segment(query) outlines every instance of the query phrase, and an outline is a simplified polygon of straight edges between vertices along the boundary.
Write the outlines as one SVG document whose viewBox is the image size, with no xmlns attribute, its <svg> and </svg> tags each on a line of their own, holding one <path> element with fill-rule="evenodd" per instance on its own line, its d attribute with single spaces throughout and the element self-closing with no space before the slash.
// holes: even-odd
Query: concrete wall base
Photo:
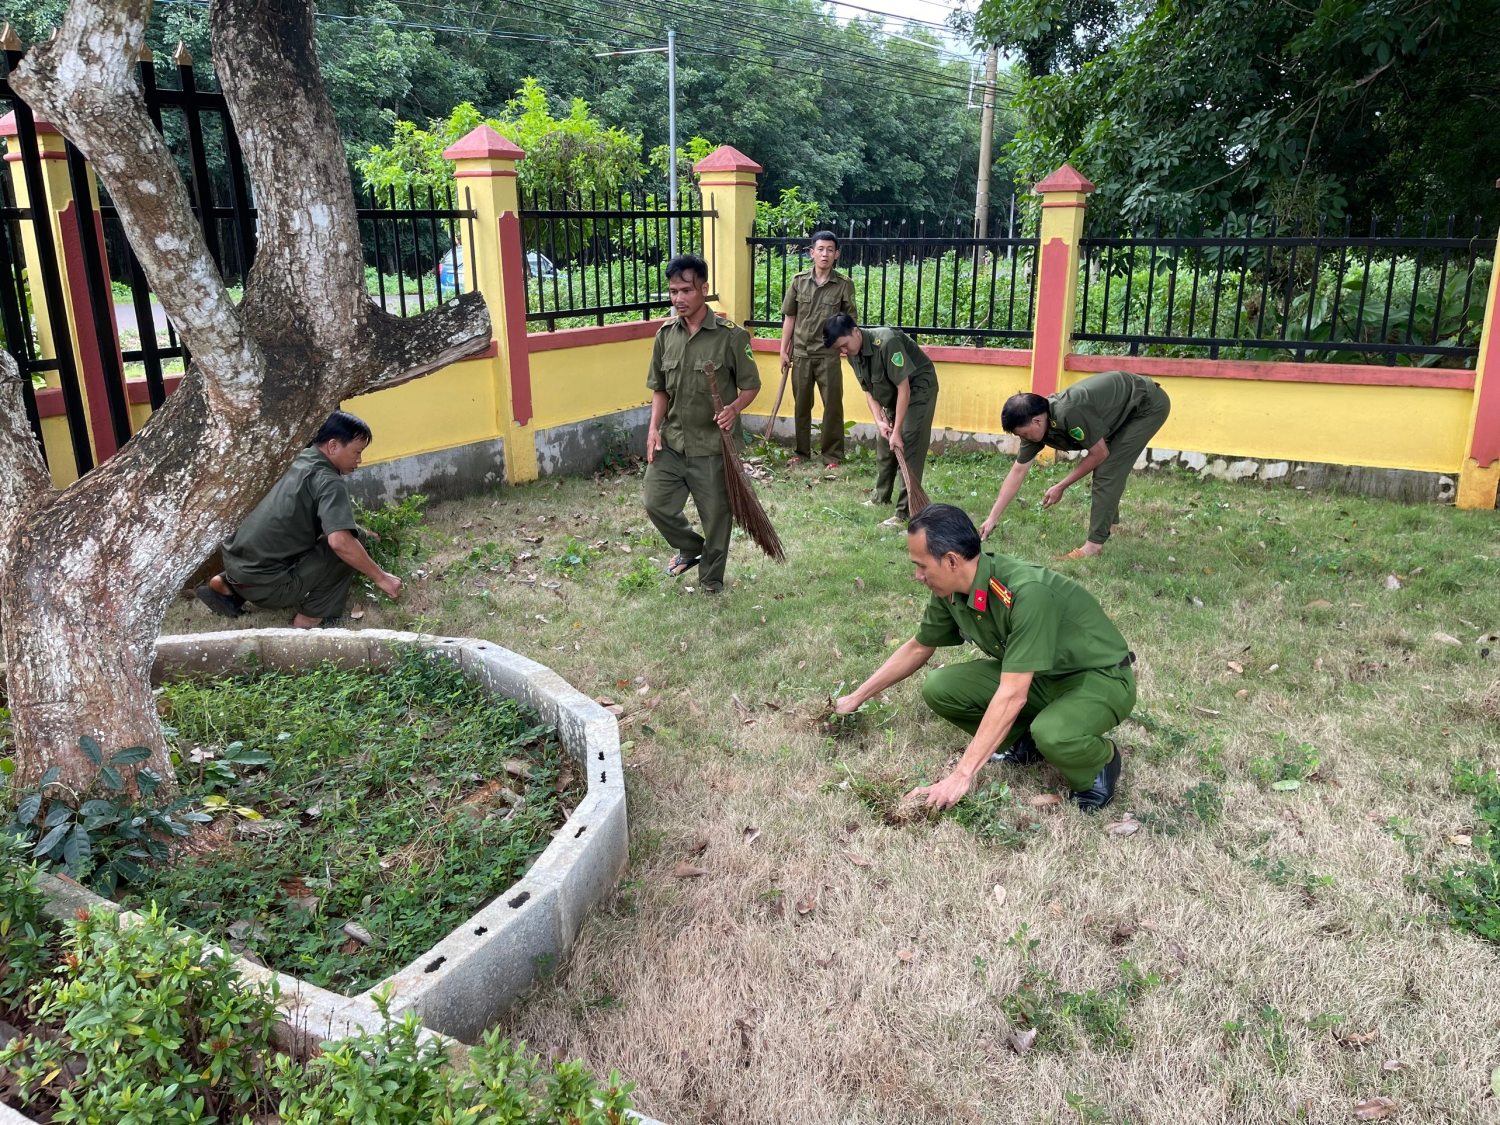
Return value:
<svg viewBox="0 0 1500 1125">
<path fill-rule="evenodd" d="M 504 441 L 499 438 L 363 466 L 348 476 L 347 481 L 352 497 L 369 507 L 379 507 L 387 503 L 396 503 L 414 494 L 421 494 L 433 500 L 459 499 L 491 491 L 505 483 Z"/>
</svg>

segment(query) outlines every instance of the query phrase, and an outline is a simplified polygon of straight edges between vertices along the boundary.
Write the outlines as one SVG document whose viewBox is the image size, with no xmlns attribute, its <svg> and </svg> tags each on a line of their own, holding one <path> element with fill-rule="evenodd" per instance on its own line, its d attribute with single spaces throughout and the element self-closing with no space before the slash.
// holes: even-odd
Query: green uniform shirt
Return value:
<svg viewBox="0 0 1500 1125">
<path fill-rule="evenodd" d="M 909 409 L 936 399 L 938 384 L 933 363 L 907 335 L 897 328 L 877 327 L 862 330 L 863 340 L 860 352 L 849 359 L 861 388 L 873 397 L 890 415 L 893 422 L 898 389 L 902 381 L 910 384 Z"/>
<path fill-rule="evenodd" d="M 828 318 L 840 312 L 846 313 L 857 321 L 854 284 L 850 278 L 836 270 L 832 271 L 831 278 L 820 286 L 815 280 L 813 269 L 794 275 L 786 290 L 781 309 L 783 317 L 792 316 L 797 318 L 793 330 L 793 358 L 831 356 L 837 352 L 823 346 L 823 328 Z"/>
<path fill-rule="evenodd" d="M 1042 442 L 1021 441 L 1017 457 L 1018 463 L 1030 463 L 1045 445 L 1062 451 L 1083 451 L 1116 433 L 1135 409 L 1149 396 L 1154 383 L 1146 377 L 1122 371 L 1111 371 L 1092 376 L 1064 390 L 1048 396 L 1049 410 L 1048 432 Z"/>
<path fill-rule="evenodd" d="M 1000 555 L 980 553 L 974 588 L 966 599 L 932 596 L 915 638 L 920 644 L 934 648 L 972 642 L 990 657 L 1002 661 L 1002 672 L 1030 672 L 1052 676 L 1065 676 L 1082 670 L 1112 668 L 1129 656 L 1125 640 L 1092 595 L 1075 581 L 1054 571 Z"/>
<path fill-rule="evenodd" d="M 313 549 L 320 539 L 338 530 L 357 531 L 352 503 L 343 476 L 322 451 L 315 446 L 308 446 L 299 453 L 293 464 L 221 549 L 229 578 L 242 585 L 255 585 L 278 579 L 301 557 Z"/>
<path fill-rule="evenodd" d="M 669 318 L 656 334 L 647 380 L 649 390 L 666 392 L 670 402 L 660 430 L 663 443 L 687 457 L 718 455 L 721 450 L 712 398 L 703 366 L 711 362 L 722 404 L 729 405 L 743 390 L 760 388 L 761 384 L 747 331 L 710 309 L 698 331 L 690 335 L 686 325 L 677 317 Z M 743 438 L 740 420 L 736 418 L 731 435 L 738 443 Z"/>
</svg>

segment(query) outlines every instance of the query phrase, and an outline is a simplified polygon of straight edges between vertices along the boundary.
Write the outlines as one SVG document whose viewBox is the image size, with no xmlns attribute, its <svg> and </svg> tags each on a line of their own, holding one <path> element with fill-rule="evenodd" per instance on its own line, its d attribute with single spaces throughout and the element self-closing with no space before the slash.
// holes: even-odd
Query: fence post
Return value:
<svg viewBox="0 0 1500 1125">
<path fill-rule="evenodd" d="M 705 210 L 717 210 L 717 218 L 705 220 L 710 229 L 705 239 L 705 257 L 710 268 L 711 291 L 718 293 L 718 310 L 737 324 L 743 325 L 752 315 L 754 299 L 751 248 L 748 241 L 753 234 L 756 210 L 757 176 L 764 168 L 730 145 L 720 147 L 694 165 Z"/>
<path fill-rule="evenodd" d="M 496 430 L 503 439 L 506 479 L 509 484 L 536 479 L 539 475 L 532 421 L 532 404 L 526 320 L 526 293 L 524 251 L 520 230 L 517 163 L 525 157 L 524 151 L 487 124 L 482 124 L 444 151 L 443 158 L 453 162 L 460 205 L 475 210 L 474 245 L 465 247 L 466 284 L 485 296 L 490 312 L 495 343 Z"/>
<path fill-rule="evenodd" d="M 1496 243 L 1475 376 L 1475 388 L 1467 447 L 1461 464 L 1456 497 L 1457 508 L 1494 510 L 1497 506 L 1497 492 L 1500 488 L 1500 242 Z"/>
<path fill-rule="evenodd" d="M 1065 359 L 1070 350 L 1075 316 L 1080 243 L 1083 233 L 1087 197 L 1096 187 L 1067 163 L 1036 185 L 1033 192 L 1042 196 L 1032 362 L 1032 392 L 1046 397 L 1060 388 Z"/>
</svg>

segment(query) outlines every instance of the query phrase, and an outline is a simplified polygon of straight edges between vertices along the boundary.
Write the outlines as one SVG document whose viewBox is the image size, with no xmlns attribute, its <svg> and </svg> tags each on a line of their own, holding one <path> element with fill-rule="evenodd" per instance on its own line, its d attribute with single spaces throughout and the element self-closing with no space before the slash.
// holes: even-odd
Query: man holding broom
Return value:
<svg viewBox="0 0 1500 1125">
<path fill-rule="evenodd" d="M 707 307 L 708 267 L 701 257 L 684 253 L 667 262 L 668 294 L 674 313 L 656 334 L 647 380 L 652 395 L 643 501 L 649 518 L 676 552 L 666 571 L 674 578 L 699 565 L 703 592 L 713 595 L 722 591 L 733 519 L 726 482 L 726 460 L 720 433 L 728 434 L 737 445 L 743 439 L 739 415 L 754 400 L 761 386 L 748 332 Z M 704 529 L 701 536 L 682 514 L 691 494 Z M 724 406 L 716 411 L 709 376 L 710 369 Z"/>
<path fill-rule="evenodd" d="M 911 511 L 906 476 L 898 473 L 898 455 L 903 457 L 913 485 L 920 488 L 938 393 L 934 364 L 902 330 L 888 327 L 859 328 L 847 312 L 828 317 L 823 328 L 824 344 L 848 358 L 867 399 L 877 430 L 877 478 L 872 505 L 889 503 L 898 475 L 902 477 L 894 515 L 883 522 L 881 526 L 901 526 L 915 511 Z"/>
<path fill-rule="evenodd" d="M 838 238 L 831 230 L 819 230 L 812 235 L 809 253 L 813 268 L 795 275 L 788 284 L 782 305 L 783 319 L 780 352 L 783 391 L 790 371 L 794 395 L 795 454 L 800 458 L 811 459 L 811 422 L 815 388 L 823 403 L 821 453 L 831 469 L 844 459 L 843 375 L 840 355 L 823 341 L 823 326 L 829 317 L 840 312 L 855 316 L 854 282 L 835 268 L 839 258 Z"/>
</svg>

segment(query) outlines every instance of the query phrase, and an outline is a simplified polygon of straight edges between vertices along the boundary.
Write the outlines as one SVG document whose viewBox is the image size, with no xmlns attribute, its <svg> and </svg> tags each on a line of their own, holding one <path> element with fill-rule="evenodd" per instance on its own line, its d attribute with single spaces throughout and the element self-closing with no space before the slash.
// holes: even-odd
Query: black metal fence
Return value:
<svg viewBox="0 0 1500 1125">
<path fill-rule="evenodd" d="M 927 342 L 990 345 L 1022 340 L 1030 347 L 1035 299 L 1037 239 L 1012 209 L 1002 235 L 980 239 L 958 221 L 929 222 L 922 217 L 879 220 L 841 220 L 830 217 L 818 223 L 804 222 L 795 233 L 785 223 L 768 230 L 761 226 L 750 240 L 753 254 L 753 327 L 780 329 L 782 302 L 789 281 L 795 274 L 811 267 L 809 235 L 819 229 L 832 229 L 840 238 L 839 270 L 854 280 L 859 321 L 866 326 L 894 326 Z"/>
<path fill-rule="evenodd" d="M 41 152 L 31 112 L 9 87 L 8 76 L 22 52 L 7 51 L 0 86 L 0 112 L 14 111 L 20 160 L 6 163 L 0 190 L 0 341 L 24 371 L 28 412 L 39 441 L 42 435 L 36 393 L 46 388 L 60 392 L 76 469 L 80 476 L 129 440 L 132 432 L 128 379 L 143 379 L 152 410 L 165 402 L 168 378 L 185 370 L 190 356 L 158 303 L 102 184 L 97 225 L 88 208 L 75 205 L 63 217 L 65 243 L 75 238 L 88 300 L 80 301 L 78 278 L 69 278 L 83 356 L 75 355 L 64 296 L 64 248 L 57 245 L 49 221 Z M 144 57 L 137 70 L 146 106 L 177 160 L 207 245 L 233 297 L 238 297 L 255 258 L 256 220 L 253 192 L 223 94 L 204 85 L 189 55 L 180 49 L 174 56 L 175 88 L 159 86 L 154 60 Z M 464 246 L 474 246 L 472 207 L 456 208 L 451 187 L 444 192 L 366 193 L 358 210 L 369 294 L 393 315 L 413 315 L 464 291 Z M 73 200 L 88 201 L 90 178 L 84 157 L 69 143 L 63 142 Z M 23 177 L 30 207 L 19 207 L 14 176 Z M 35 248 L 34 269 L 28 267 L 27 241 Z M 46 325 L 38 325 L 36 309 L 44 306 Z"/>
<path fill-rule="evenodd" d="M 717 210 L 706 208 L 696 188 L 682 190 L 674 200 L 649 191 L 530 194 L 522 193 L 520 214 L 526 274 L 528 322 L 544 322 L 547 330 L 636 319 L 648 320 L 669 310 L 665 269 L 672 247 L 671 226 L 676 225 L 678 251 L 701 254 L 714 237 Z M 717 297 L 717 278 L 710 276 L 710 295 Z"/>
<path fill-rule="evenodd" d="M 1118 234 L 1090 231 L 1083 240 L 1075 330 L 1076 350 L 1105 354 L 1200 355 L 1217 358 L 1460 366 L 1475 365 L 1495 247 L 1477 216 L 1470 234 L 1450 215 L 1444 223 L 1371 220 L 1367 233 L 1356 234 L 1351 219 L 1332 227 L 1324 220 L 1311 229 L 1270 220 L 1226 218 L 1218 229 L 1134 230 Z"/>
</svg>

